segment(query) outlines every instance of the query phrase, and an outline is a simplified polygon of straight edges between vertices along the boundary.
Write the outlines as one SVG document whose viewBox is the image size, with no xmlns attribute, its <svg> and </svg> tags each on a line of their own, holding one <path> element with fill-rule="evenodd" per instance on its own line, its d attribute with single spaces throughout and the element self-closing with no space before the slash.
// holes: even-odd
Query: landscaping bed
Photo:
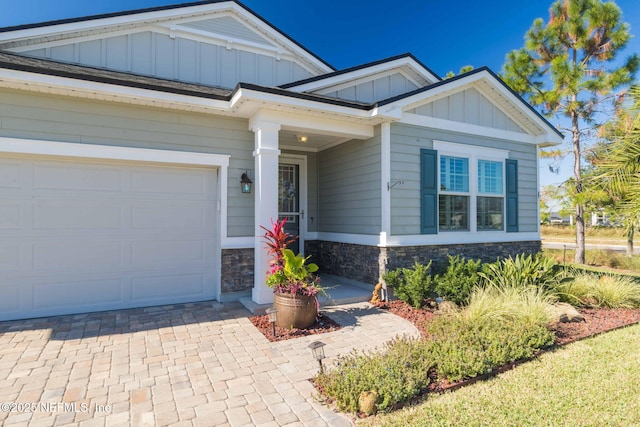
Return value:
<svg viewBox="0 0 640 427">
<path fill-rule="evenodd" d="M 320 313 L 314 324 L 310 327 L 306 329 L 298 329 L 296 328 L 286 329 L 275 326 L 275 337 L 273 333 L 273 327 L 269 320 L 268 314 L 249 317 L 249 319 L 256 328 L 271 342 L 281 341 L 299 337 L 336 331 L 343 327 L 324 314 Z"/>
</svg>

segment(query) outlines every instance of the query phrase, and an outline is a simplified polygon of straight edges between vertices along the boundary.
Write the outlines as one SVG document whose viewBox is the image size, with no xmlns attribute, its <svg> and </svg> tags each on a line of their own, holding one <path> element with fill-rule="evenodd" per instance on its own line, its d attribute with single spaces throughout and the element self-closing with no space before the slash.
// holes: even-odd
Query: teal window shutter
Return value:
<svg viewBox="0 0 640 427">
<path fill-rule="evenodd" d="M 438 204 L 437 196 L 438 190 L 438 172 L 437 151 L 429 149 L 421 149 L 421 206 L 421 234 L 437 234 L 438 218 L 437 212 Z"/>
<path fill-rule="evenodd" d="M 518 216 L 518 167 L 517 160 L 506 159 L 506 232 L 518 232 L 519 225 Z"/>
</svg>

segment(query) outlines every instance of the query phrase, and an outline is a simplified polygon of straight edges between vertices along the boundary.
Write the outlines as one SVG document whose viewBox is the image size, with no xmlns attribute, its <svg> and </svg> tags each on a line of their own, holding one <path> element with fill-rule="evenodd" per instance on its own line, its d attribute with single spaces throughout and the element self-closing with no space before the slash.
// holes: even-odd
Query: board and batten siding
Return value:
<svg viewBox="0 0 640 427">
<path fill-rule="evenodd" d="M 175 111 L 112 104 L 87 100 L 80 100 L 32 93 L 1 90 L 0 95 L 0 136 L 4 137 L 151 149 L 211 153 L 231 156 L 228 171 L 228 237 L 252 236 L 254 229 L 254 194 L 242 194 L 240 190 L 240 176 L 245 170 L 254 171 L 254 160 L 252 153 L 254 146 L 254 134 L 248 130 L 248 124 L 246 120 Z"/>
<path fill-rule="evenodd" d="M 431 129 L 405 124 L 391 124 L 391 181 L 405 181 L 391 190 L 391 235 L 420 235 L 420 148 L 432 149 L 434 140 L 505 150 L 509 151 L 509 158 L 518 161 L 518 184 L 519 232 L 537 232 L 538 187 L 537 180 L 537 149 L 535 145 Z"/>
<path fill-rule="evenodd" d="M 524 133 L 526 132 L 503 112 L 484 96 L 476 88 L 470 88 L 413 109 L 408 111 L 409 113 L 454 121 L 493 128 L 517 132 Z"/>
<path fill-rule="evenodd" d="M 375 235 L 379 235 L 381 228 L 381 142 L 379 126 L 373 138 L 366 140 L 352 140 L 327 150 L 318 153 L 319 190 L 319 232 Z"/>
<path fill-rule="evenodd" d="M 397 73 L 387 76 L 360 83 L 352 86 L 340 89 L 336 91 L 316 91 L 316 93 L 336 98 L 359 102 L 370 103 L 390 98 L 394 96 L 409 92 L 418 88 L 416 85 L 400 73 Z"/>
<path fill-rule="evenodd" d="M 311 77 L 311 73 L 294 62 L 284 59 L 278 60 L 274 57 L 199 41 L 181 37 L 172 38 L 166 34 L 148 31 L 144 31 L 128 35 L 121 35 L 22 52 L 24 55 L 132 73 L 232 89 L 240 82 L 251 83 L 268 86 L 274 86 Z"/>
</svg>

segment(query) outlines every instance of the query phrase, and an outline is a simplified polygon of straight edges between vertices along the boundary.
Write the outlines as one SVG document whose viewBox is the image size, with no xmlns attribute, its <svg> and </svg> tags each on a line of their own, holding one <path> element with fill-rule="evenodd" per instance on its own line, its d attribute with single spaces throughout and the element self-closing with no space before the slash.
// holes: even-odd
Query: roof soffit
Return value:
<svg viewBox="0 0 640 427">
<path fill-rule="evenodd" d="M 235 2 L 230 1 L 166 10 L 145 12 L 95 19 L 0 32 L 0 50 L 20 52 L 90 40 L 94 40 L 144 31 L 155 31 L 167 34 L 172 37 L 178 34 L 183 37 L 225 46 L 229 49 L 237 48 L 274 56 L 278 59 L 285 58 L 296 62 L 313 74 L 318 75 L 333 71 L 331 67 L 295 43 L 286 36 Z"/>
</svg>

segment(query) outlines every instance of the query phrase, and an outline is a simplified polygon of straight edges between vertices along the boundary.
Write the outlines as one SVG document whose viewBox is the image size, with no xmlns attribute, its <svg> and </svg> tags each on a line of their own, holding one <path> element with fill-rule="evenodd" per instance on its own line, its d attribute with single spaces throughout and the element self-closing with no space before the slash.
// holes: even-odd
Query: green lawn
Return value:
<svg viewBox="0 0 640 427">
<path fill-rule="evenodd" d="M 596 244 L 626 245 L 627 240 L 623 228 L 615 227 L 587 227 L 585 233 L 585 243 Z M 575 227 L 571 226 L 559 226 L 541 225 L 541 236 L 543 240 L 559 242 L 575 242 Z M 634 240 L 634 244 L 640 244 L 640 233 L 636 233 Z"/>
<path fill-rule="evenodd" d="M 638 372 L 640 365 L 640 324 L 626 328 L 574 343 L 543 355 L 539 359 L 522 365 L 493 379 L 475 384 L 451 393 L 429 396 L 426 401 L 416 406 L 388 414 L 382 414 L 363 420 L 359 424 L 366 426 L 595 426 L 640 426 L 640 376 Z"/>
</svg>

